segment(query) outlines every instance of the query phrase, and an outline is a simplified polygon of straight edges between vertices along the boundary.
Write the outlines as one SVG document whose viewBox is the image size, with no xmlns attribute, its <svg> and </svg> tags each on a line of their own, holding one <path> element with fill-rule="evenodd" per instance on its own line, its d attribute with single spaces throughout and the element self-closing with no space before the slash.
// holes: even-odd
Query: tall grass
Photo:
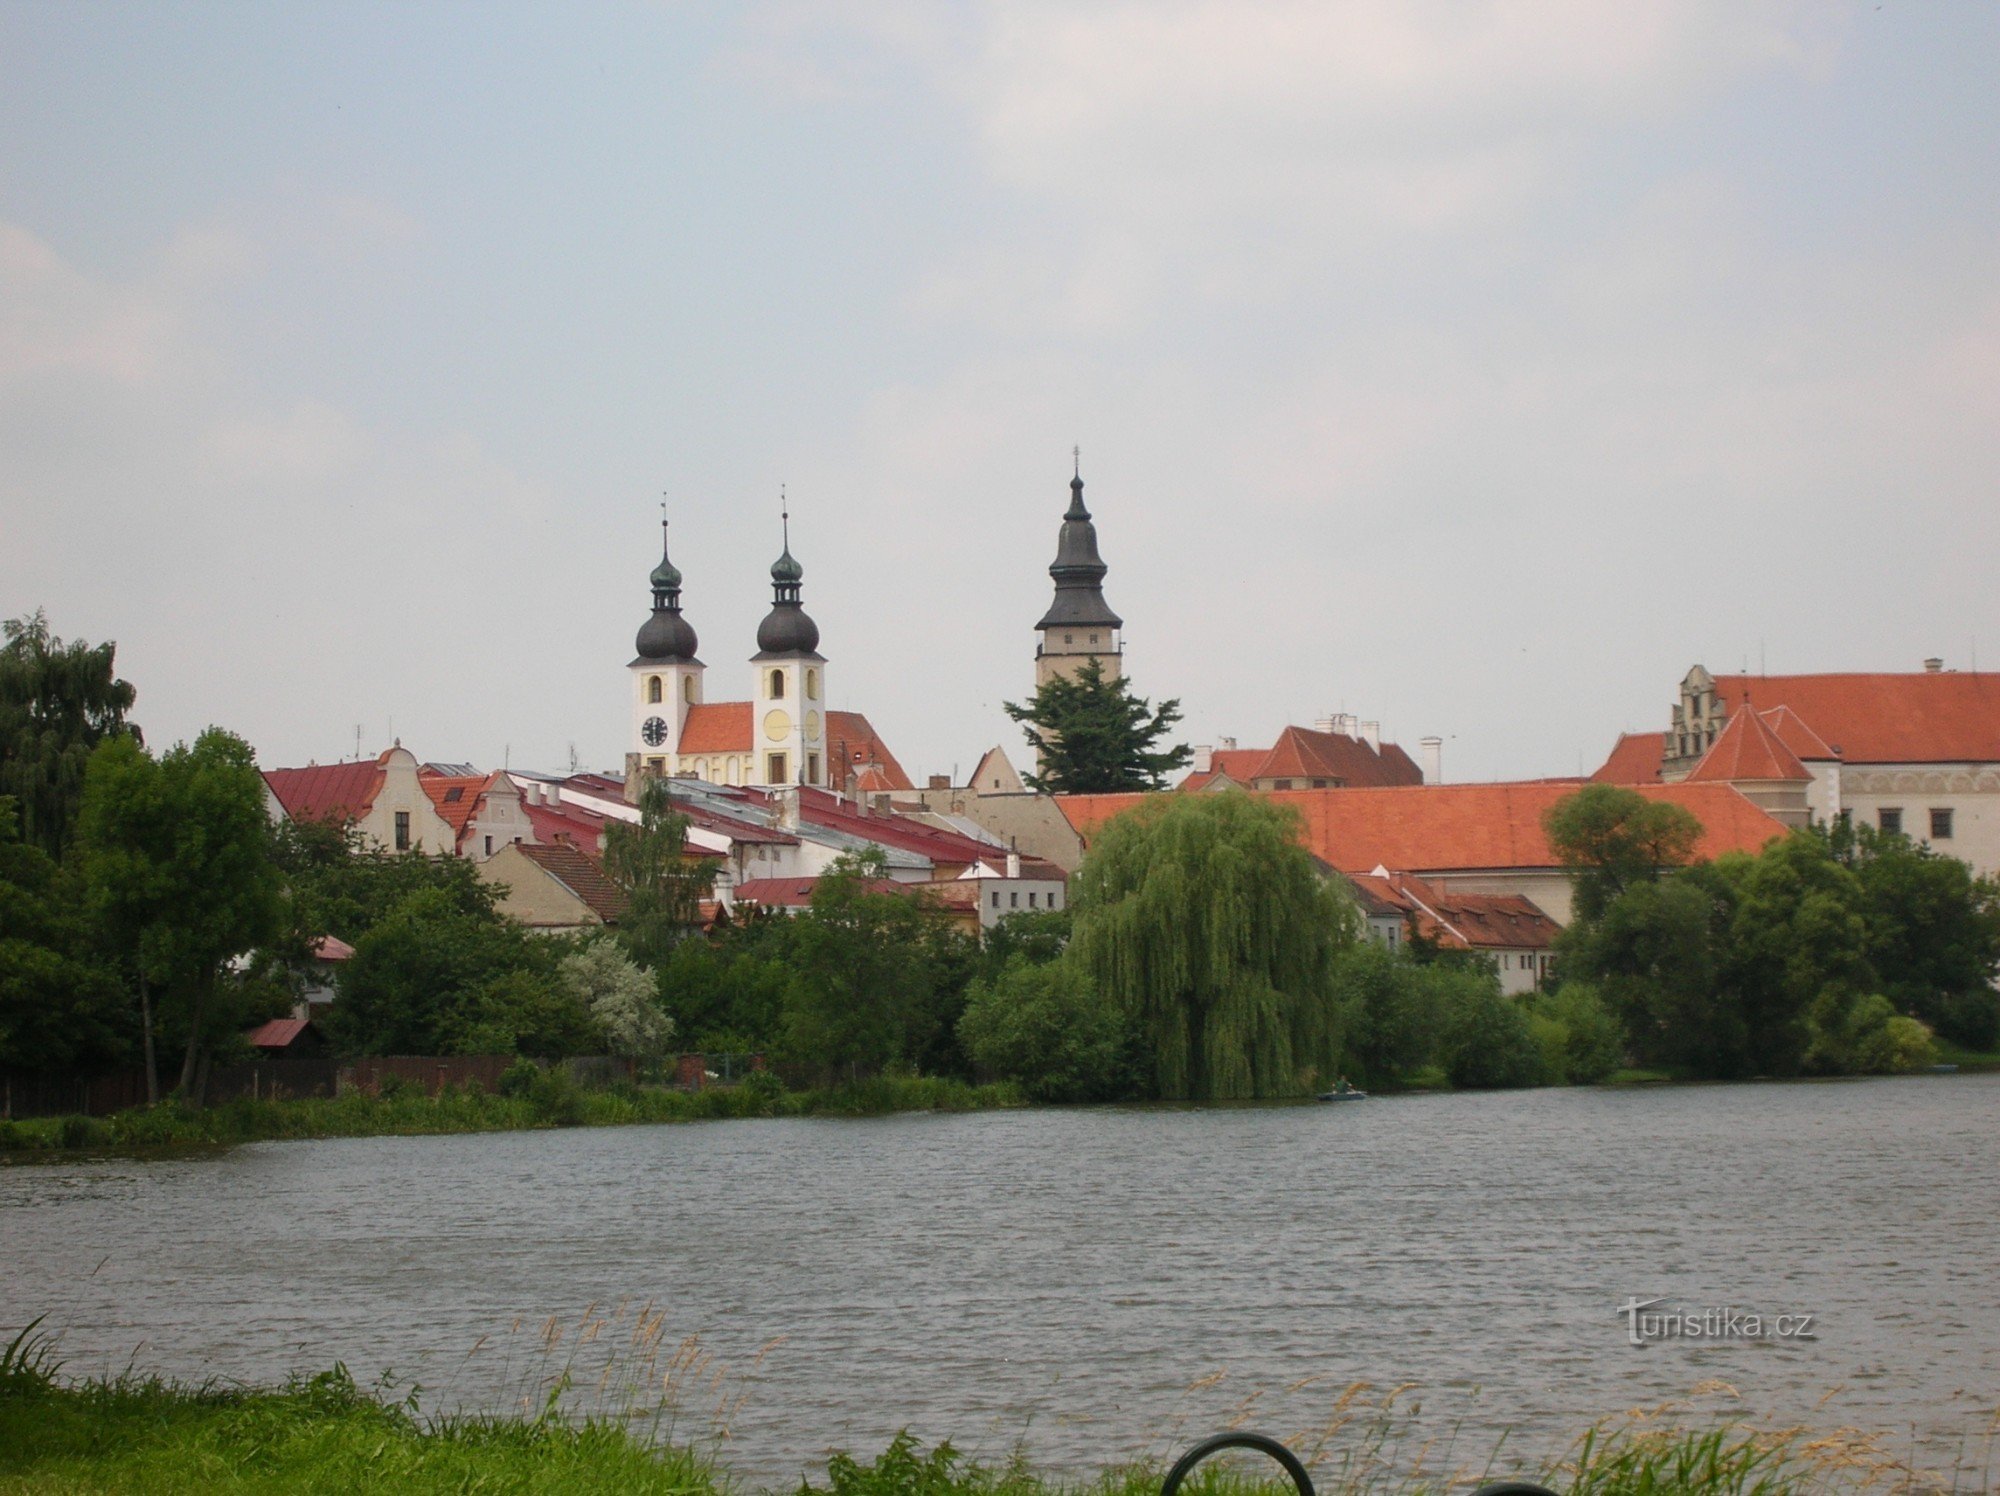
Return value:
<svg viewBox="0 0 2000 1496">
<path fill-rule="evenodd" d="M 974 1086 L 957 1080 L 910 1076 L 885 1076 L 830 1088 L 792 1091 L 770 1080 L 692 1092 L 628 1085 L 585 1091 L 553 1071 L 544 1084 L 521 1096 L 447 1087 L 434 1097 L 413 1090 L 378 1096 L 353 1091 L 334 1098 L 239 1099 L 201 1110 L 170 1105 L 126 1111 L 103 1118 L 74 1116 L 0 1122 L 0 1154 L 193 1148 L 275 1139 L 444 1134 L 573 1126 L 603 1126 L 743 1118 L 803 1116 L 867 1116 L 909 1111 L 965 1111 L 1022 1104 L 1013 1086 Z"/>
</svg>

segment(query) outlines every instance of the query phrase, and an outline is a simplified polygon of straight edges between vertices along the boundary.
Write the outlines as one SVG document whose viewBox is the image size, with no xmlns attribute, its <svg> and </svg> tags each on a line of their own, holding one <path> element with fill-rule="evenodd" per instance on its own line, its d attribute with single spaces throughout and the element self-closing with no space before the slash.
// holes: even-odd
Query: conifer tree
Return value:
<svg viewBox="0 0 2000 1496">
<path fill-rule="evenodd" d="M 1105 679 L 1100 661 L 1091 657 L 1074 677 L 1056 676 L 1043 683 L 1027 704 L 1003 703 L 1004 711 L 1022 725 L 1038 760 L 1038 771 L 1025 777 L 1030 787 L 1045 793 L 1111 793 L 1162 788 L 1166 774 L 1189 763 L 1193 752 L 1185 744 L 1161 751 L 1154 746 L 1181 718 L 1179 699 L 1165 700 L 1156 711 L 1146 700 L 1135 695 L 1125 678 Z"/>
</svg>

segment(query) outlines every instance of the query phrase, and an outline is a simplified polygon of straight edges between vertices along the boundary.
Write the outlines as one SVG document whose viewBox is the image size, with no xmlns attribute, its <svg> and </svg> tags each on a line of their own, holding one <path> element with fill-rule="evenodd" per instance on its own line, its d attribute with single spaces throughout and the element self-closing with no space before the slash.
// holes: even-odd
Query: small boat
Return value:
<svg viewBox="0 0 2000 1496">
<path fill-rule="evenodd" d="M 1323 1102 L 1341 1102 L 1356 1101 L 1368 1099 L 1368 1092 L 1351 1087 L 1344 1090 L 1332 1090 L 1318 1094 L 1316 1099 Z"/>
</svg>

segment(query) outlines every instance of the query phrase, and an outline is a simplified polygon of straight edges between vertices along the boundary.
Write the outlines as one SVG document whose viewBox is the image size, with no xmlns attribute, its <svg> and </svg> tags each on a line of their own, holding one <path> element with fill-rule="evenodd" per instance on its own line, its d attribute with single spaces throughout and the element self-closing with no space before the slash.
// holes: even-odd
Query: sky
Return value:
<svg viewBox="0 0 2000 1496">
<path fill-rule="evenodd" d="M 0 0 L 0 617 L 43 610 L 59 636 L 112 641 L 153 745 L 228 726 L 277 767 L 407 745 L 421 758 L 536 769 L 623 763 L 633 634 L 648 614 L 663 495 L 712 699 L 746 698 L 785 488 L 833 706 L 865 711 L 912 775 L 966 772 L 993 742 L 1026 759 L 1001 703 L 1025 696 L 1076 445 L 1137 690 L 1182 702 L 1182 741 L 1267 744 L 1284 725 L 1353 711 L 1408 748 L 1439 735 L 1449 780 L 1565 775 L 1596 767 L 1622 729 L 1662 729 L 1685 670 L 1793 672 L 2000 665 L 2000 6 L 1723 0 L 1160 0 L 1071 4 L 149 5 Z"/>
</svg>

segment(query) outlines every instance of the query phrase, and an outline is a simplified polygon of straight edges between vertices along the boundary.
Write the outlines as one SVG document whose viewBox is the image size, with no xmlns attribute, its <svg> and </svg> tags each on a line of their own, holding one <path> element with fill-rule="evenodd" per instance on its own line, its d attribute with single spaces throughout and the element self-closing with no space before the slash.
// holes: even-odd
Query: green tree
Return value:
<svg viewBox="0 0 2000 1496">
<path fill-rule="evenodd" d="M 1060 960 L 1037 964 L 1018 953 L 995 979 L 974 982 L 957 1029 L 964 1051 L 980 1071 L 1017 1082 L 1028 1099 L 1041 1102 L 1070 1103 L 1127 1099 L 1136 1092 L 1136 1054 L 1127 1017 L 1092 988 L 1076 963 Z"/>
<path fill-rule="evenodd" d="M 604 1035 L 610 1054 L 636 1060 L 655 1060 L 665 1053 L 675 1025 L 660 1006 L 655 980 L 628 959 L 614 940 L 594 938 L 560 960 L 557 979 L 568 998 L 589 1013 Z"/>
<path fill-rule="evenodd" d="M 20 840 L 13 800 L 0 796 L 0 1069 L 35 1071 L 91 1067 L 108 1063 L 126 1054 L 129 1034 L 122 989 L 115 973 L 101 963 L 74 873 L 58 865 L 40 848 Z"/>
<path fill-rule="evenodd" d="M 1882 980 L 1881 990 L 1898 1010 L 1927 1024 L 1946 1040 L 1977 1050 L 1989 1050 L 2000 1040 L 2000 997 L 1993 985 L 2000 968 L 2000 883 L 1975 874 L 1966 863 L 1900 836 L 1884 836 L 1868 825 L 1853 830 L 1842 824 L 1829 840 L 1834 856 L 1853 869 L 1861 887 L 1868 959 Z"/>
<path fill-rule="evenodd" d="M 1804 1059 L 1806 1069 L 1828 1074 L 1884 1074 L 1911 1073 L 1926 1067 L 1936 1058 L 1930 1030 L 1917 1020 L 1898 1014 L 1886 996 L 1874 993 L 1857 995 L 1841 987 L 1829 987 L 1813 1002 L 1806 1015 L 1807 1044 Z"/>
<path fill-rule="evenodd" d="M 1427 974 L 1442 986 L 1440 1007 L 1442 1012 L 1441 1057 L 1447 1075 L 1455 1087 L 1488 1089 L 1531 1086 L 1543 1079 L 1543 1056 L 1521 1005 L 1501 992 L 1496 973 L 1449 967 L 1430 967 Z"/>
<path fill-rule="evenodd" d="M 1358 917 L 1351 901 L 1322 878 L 1297 840 L 1297 819 L 1288 809 L 1240 792 L 1156 797 L 1106 824 L 1078 872 L 1073 891 L 1074 933 L 1071 952 L 1095 987 L 1124 1012 L 1140 1037 L 1151 1089 L 1166 1099 L 1218 1099 L 1301 1094 L 1335 1071 L 1343 1039 L 1332 979 L 1336 955 L 1354 940 Z"/>
<path fill-rule="evenodd" d="M 716 863 L 689 848 L 687 818 L 673 810 L 670 779 L 654 776 L 643 781 L 639 799 L 640 821 L 636 824 L 616 822 L 605 828 L 604 863 L 607 874 L 625 893 L 628 903 L 618 925 L 619 936 L 634 960 L 649 969 L 658 968 L 675 946 L 700 929 L 702 902 L 712 897 Z"/>
<path fill-rule="evenodd" d="M 1581 982 L 1570 982 L 1556 991 L 1537 995 L 1528 1005 L 1529 1024 L 1544 1053 L 1544 1079 L 1551 1084 L 1591 1085 L 1609 1077 L 1624 1061 L 1626 1042 L 1622 1027 L 1592 988 Z"/>
<path fill-rule="evenodd" d="M 1408 950 L 1394 951 L 1372 940 L 1363 940 L 1340 952 L 1333 968 L 1333 991 L 1343 1016 L 1346 1056 L 1343 1069 L 1367 1086 L 1382 1087 L 1435 1062 L 1439 1043 L 1441 989 L 1426 978 L 1423 966 Z"/>
<path fill-rule="evenodd" d="M 152 992 L 161 992 L 174 1003 L 173 1018 L 186 1038 L 177 1091 L 193 1097 L 213 1030 L 225 1032 L 251 1014 L 240 1010 L 243 990 L 226 968 L 232 958 L 253 952 L 281 934 L 286 923 L 281 881 L 272 853 L 263 782 L 248 744 L 226 731 L 210 727 L 192 745 L 178 744 L 155 762 L 129 734 L 108 738 L 93 753 L 77 823 L 84 880 L 93 907 L 139 983 L 149 1078 L 154 1064 Z"/>
<path fill-rule="evenodd" d="M 1093 657 L 1072 677 L 1056 676 L 1043 683 L 1026 705 L 1008 702 L 1002 708 L 1022 726 L 1039 764 L 1038 772 L 1026 776 L 1026 782 L 1037 791 L 1056 794 L 1141 791 L 1162 788 L 1166 775 L 1190 762 L 1193 752 L 1186 744 L 1163 750 L 1155 747 L 1181 718 L 1179 700 L 1167 700 L 1156 709 L 1134 694 L 1126 678 L 1105 679 L 1100 662 Z"/>
<path fill-rule="evenodd" d="M 134 687 L 115 676 L 115 644 L 66 643 L 50 633 L 45 614 L 38 612 L 0 625 L 6 640 L 0 647 L 0 795 L 16 800 L 22 839 L 58 860 L 65 854 L 81 800 L 89 761 L 98 743 L 122 733 L 139 734 L 125 719 L 135 700 Z"/>
<path fill-rule="evenodd" d="M 1543 827 L 1551 846 L 1570 874 L 1574 889 L 1574 919 L 1585 924 L 1594 920 L 1625 890 L 1689 862 L 1703 830 L 1700 821 L 1690 812 L 1672 803 L 1652 800 L 1632 789 L 1594 783 L 1558 801 L 1544 814 Z"/>
</svg>

